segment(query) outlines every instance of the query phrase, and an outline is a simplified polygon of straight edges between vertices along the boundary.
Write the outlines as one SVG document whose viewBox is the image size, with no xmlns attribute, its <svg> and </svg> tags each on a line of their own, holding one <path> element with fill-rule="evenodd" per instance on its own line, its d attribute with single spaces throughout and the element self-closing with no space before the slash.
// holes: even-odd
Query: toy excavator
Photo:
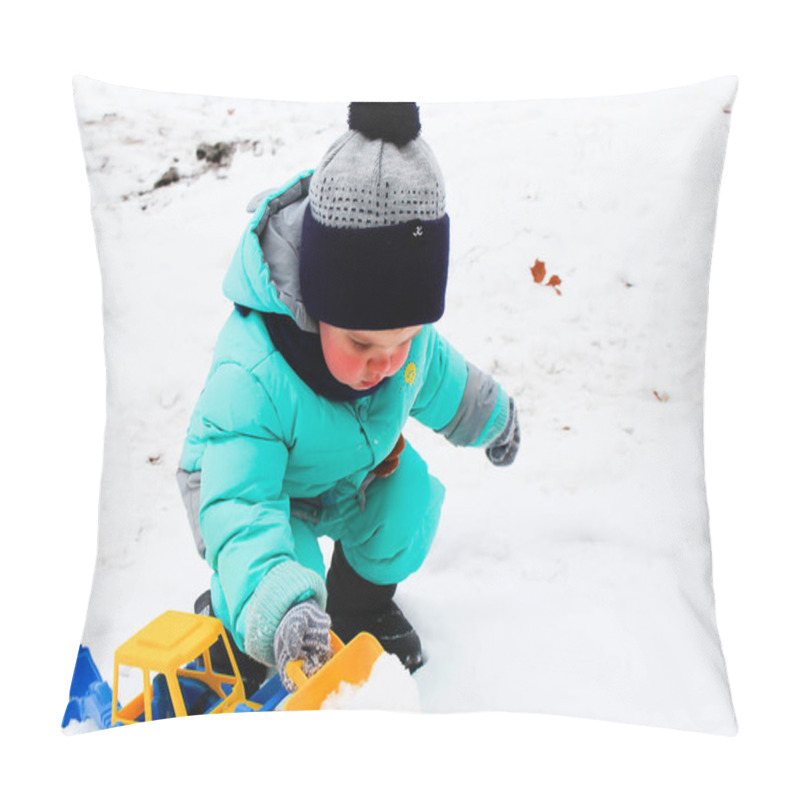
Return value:
<svg viewBox="0 0 800 800">
<path fill-rule="evenodd" d="M 278 675 L 274 675 L 249 697 L 245 696 L 244 684 L 225 630 L 220 620 L 213 617 L 167 610 L 116 649 L 112 688 L 101 676 L 88 648 L 80 646 L 70 691 L 70 698 L 62 723 L 62 729 L 74 721 L 83 722 L 90 720 L 100 729 L 159 719 L 191 715 L 280 710 L 318 710 L 327 697 L 338 690 L 342 682 L 357 685 L 367 680 L 375 662 L 384 651 L 379 642 L 368 633 L 361 633 L 346 645 L 331 631 L 333 657 L 311 677 L 305 676 L 300 660 L 287 664 L 287 674 L 298 688 L 292 693 L 287 692 Z M 119 702 L 120 669 L 142 671 L 143 691 L 123 706 Z M 210 650 L 220 640 L 227 654 L 230 670 L 221 670 L 212 666 Z"/>
</svg>

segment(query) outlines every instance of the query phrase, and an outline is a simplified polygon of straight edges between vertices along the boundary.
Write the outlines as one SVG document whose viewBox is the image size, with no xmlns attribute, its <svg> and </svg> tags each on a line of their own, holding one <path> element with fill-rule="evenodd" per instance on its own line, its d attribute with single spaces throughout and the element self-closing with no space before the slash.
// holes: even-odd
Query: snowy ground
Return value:
<svg viewBox="0 0 800 800">
<path fill-rule="evenodd" d="M 449 490 L 439 533 L 424 567 L 399 588 L 398 600 L 422 636 L 428 663 L 415 675 L 424 711 L 516 710 L 545 712 L 725 733 L 736 730 L 714 616 L 702 450 L 702 402 L 707 276 L 719 169 L 733 84 L 722 80 L 684 91 L 606 100 L 422 106 L 423 135 L 435 150 L 445 174 L 453 233 L 447 312 L 438 327 L 473 363 L 492 373 L 518 401 L 524 441 L 512 468 L 494 469 L 479 450 L 458 450 L 414 422 L 405 431 Z M 314 165 L 344 126 L 345 106 L 235 101 L 119 90 L 88 82 L 80 85 L 79 107 L 103 277 L 108 408 L 97 569 L 84 635 L 104 676 L 110 676 L 114 647 L 166 608 L 187 609 L 208 583 L 209 570 L 195 553 L 174 475 L 188 419 L 208 369 L 215 338 L 230 309 L 219 286 L 247 218 L 244 209 L 250 197 Z M 200 143 L 237 142 L 230 164 L 210 167 L 195 156 Z M 529 269 L 537 259 L 546 264 L 546 280 L 536 284 Z M 173 166 L 181 179 L 156 190 L 153 185 Z M 555 273 L 561 278 L 560 293 L 545 283 Z"/>
</svg>

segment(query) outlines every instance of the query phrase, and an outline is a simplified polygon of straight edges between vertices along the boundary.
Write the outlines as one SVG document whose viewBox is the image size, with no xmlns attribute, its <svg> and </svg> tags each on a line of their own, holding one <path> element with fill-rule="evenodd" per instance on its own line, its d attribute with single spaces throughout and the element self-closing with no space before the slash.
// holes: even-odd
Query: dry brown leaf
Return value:
<svg viewBox="0 0 800 800">
<path fill-rule="evenodd" d="M 667 402 L 669 398 L 668 394 L 664 393 L 662 397 L 658 392 L 654 390 L 653 393 L 659 402 Z"/>
<path fill-rule="evenodd" d="M 544 279 L 546 271 L 545 266 L 545 262 L 536 259 L 534 266 L 530 268 L 533 278 L 536 283 L 541 283 Z"/>
</svg>

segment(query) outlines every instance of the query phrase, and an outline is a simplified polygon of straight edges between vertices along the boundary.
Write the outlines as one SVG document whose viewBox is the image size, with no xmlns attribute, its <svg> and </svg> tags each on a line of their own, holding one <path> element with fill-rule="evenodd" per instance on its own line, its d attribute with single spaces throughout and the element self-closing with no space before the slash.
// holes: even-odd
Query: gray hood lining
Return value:
<svg viewBox="0 0 800 800">
<path fill-rule="evenodd" d="M 299 274 L 299 261 L 304 213 L 309 201 L 307 194 L 310 177 L 298 182 L 269 202 L 262 217 L 254 229 L 260 243 L 263 259 L 269 270 L 270 282 L 276 290 L 279 300 L 289 308 L 299 328 L 307 332 L 319 333 L 318 323 L 308 314 L 302 299 Z M 247 207 L 252 214 L 267 195 L 273 193 L 269 191 L 260 194 L 251 200 Z"/>
</svg>

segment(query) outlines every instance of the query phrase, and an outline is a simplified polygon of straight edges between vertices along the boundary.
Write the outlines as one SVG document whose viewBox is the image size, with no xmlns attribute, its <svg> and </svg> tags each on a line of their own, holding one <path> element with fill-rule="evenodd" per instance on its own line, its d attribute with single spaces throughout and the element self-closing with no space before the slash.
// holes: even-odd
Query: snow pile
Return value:
<svg viewBox="0 0 800 800">
<path fill-rule="evenodd" d="M 91 732 L 99 730 L 97 725 L 92 719 L 88 719 L 81 721 L 75 720 L 71 720 L 65 728 L 63 728 L 63 733 L 70 736 L 82 733 Z"/>
<path fill-rule="evenodd" d="M 320 710 L 372 710 L 421 712 L 421 705 L 419 691 L 416 683 L 397 657 L 388 653 L 382 653 L 375 662 L 369 677 L 366 681 L 358 685 L 342 682 L 337 691 L 328 696 L 321 706 Z"/>
</svg>

